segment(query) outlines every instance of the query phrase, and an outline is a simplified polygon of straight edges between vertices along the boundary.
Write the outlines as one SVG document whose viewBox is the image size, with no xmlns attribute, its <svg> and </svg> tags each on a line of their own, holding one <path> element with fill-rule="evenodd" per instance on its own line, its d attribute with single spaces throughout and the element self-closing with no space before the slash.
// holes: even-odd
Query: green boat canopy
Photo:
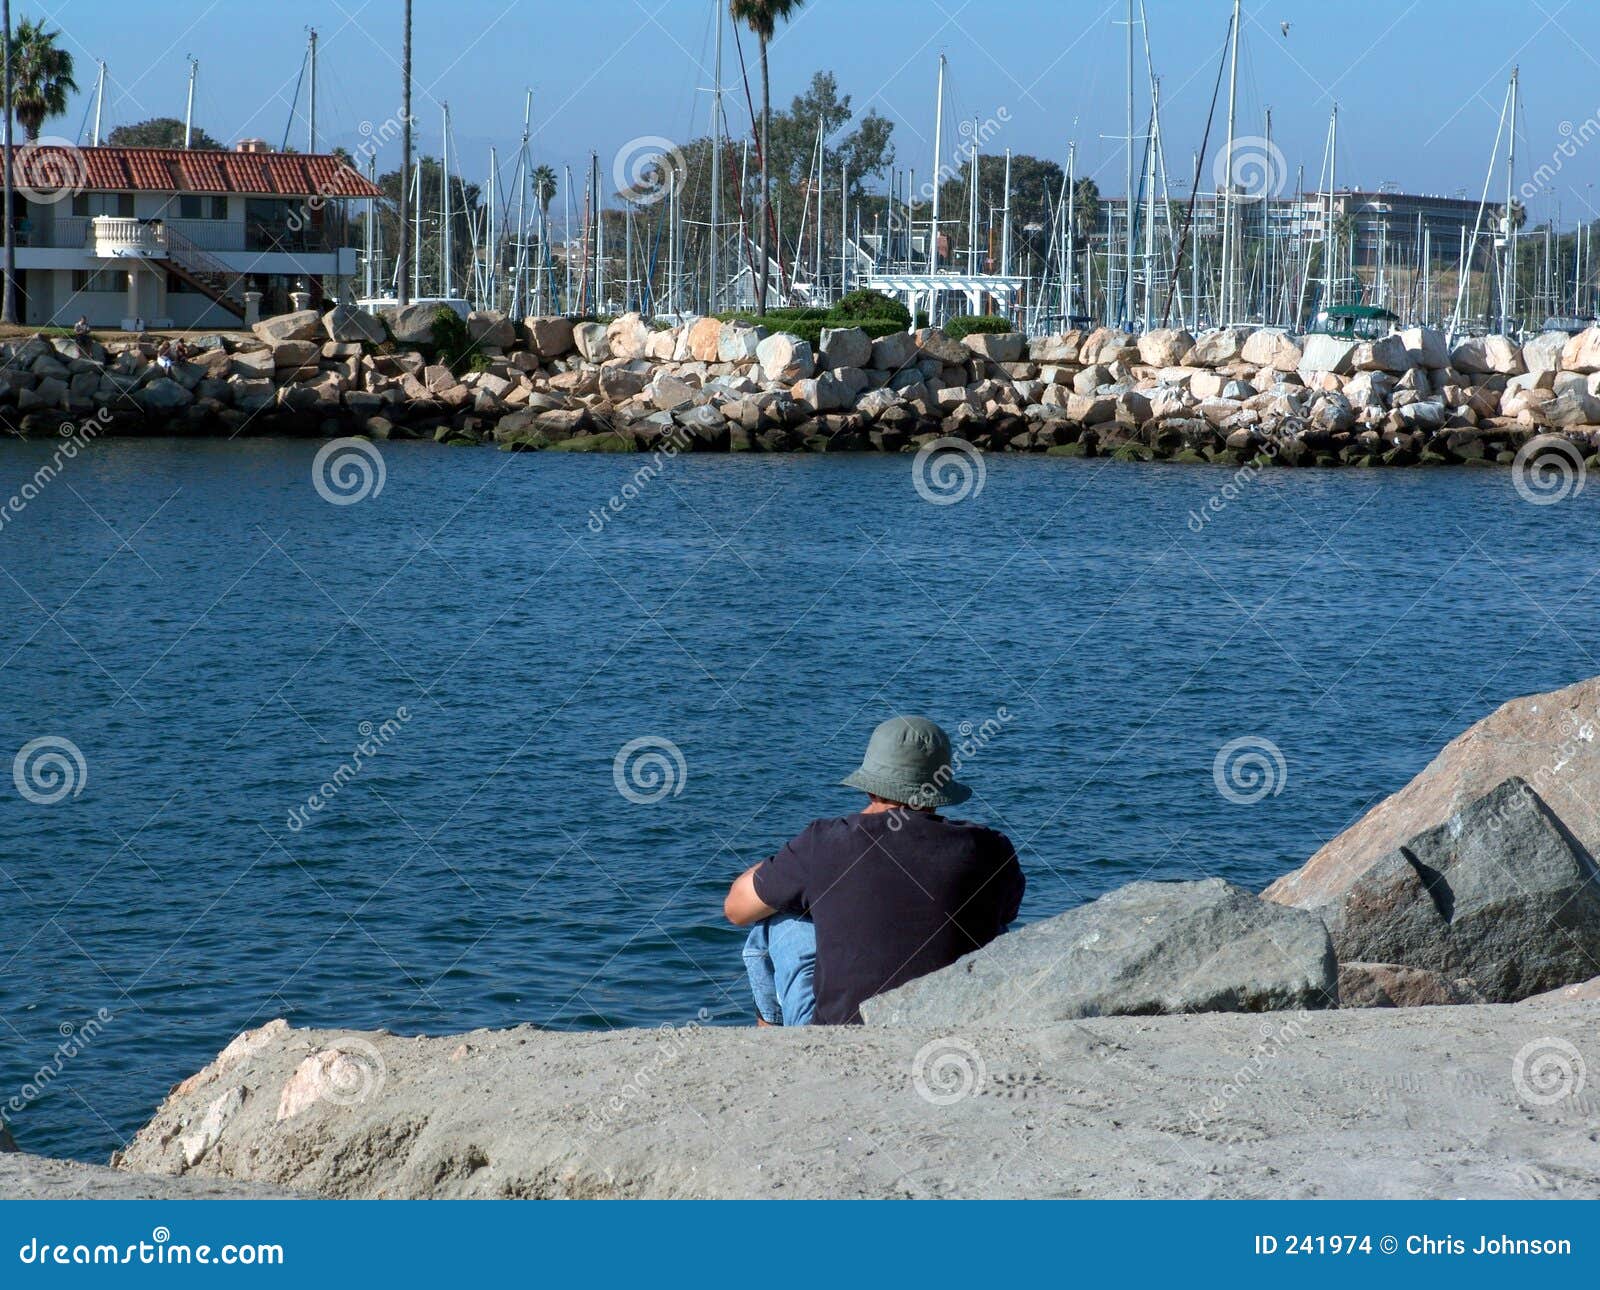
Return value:
<svg viewBox="0 0 1600 1290">
<path fill-rule="evenodd" d="M 1327 308 L 1324 312 L 1329 319 L 1367 319 L 1391 321 L 1399 321 L 1399 315 L 1382 307 L 1371 305 L 1338 305 Z"/>
</svg>

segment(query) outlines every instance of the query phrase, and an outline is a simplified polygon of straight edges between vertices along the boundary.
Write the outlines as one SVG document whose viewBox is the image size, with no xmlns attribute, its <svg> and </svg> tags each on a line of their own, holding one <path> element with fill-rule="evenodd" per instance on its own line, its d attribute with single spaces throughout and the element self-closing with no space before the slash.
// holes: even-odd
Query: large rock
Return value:
<svg viewBox="0 0 1600 1290">
<path fill-rule="evenodd" d="M 724 325 L 714 317 L 700 317 L 687 330 L 687 344 L 690 357 L 696 362 L 713 363 L 718 361 L 720 334 Z"/>
<path fill-rule="evenodd" d="M 1021 361 L 1026 349 L 1026 338 L 1022 333 L 1010 332 L 1006 333 L 973 333 L 964 338 L 963 343 L 974 354 L 995 363 L 1007 364 Z"/>
<path fill-rule="evenodd" d="M 1560 366 L 1562 370 L 1585 374 L 1600 371 L 1600 327 L 1591 326 L 1567 340 L 1563 348 Z"/>
<path fill-rule="evenodd" d="M 469 336 L 474 345 L 504 350 L 512 348 L 516 344 L 517 336 L 515 327 L 502 311 L 494 310 L 471 310 L 467 316 L 466 323 Z"/>
<path fill-rule="evenodd" d="M 1548 424 L 1555 426 L 1578 426 L 1600 423 L 1600 398 L 1590 393 L 1580 384 L 1570 383 L 1556 395 L 1542 404 L 1541 415 Z"/>
<path fill-rule="evenodd" d="M 1336 337 L 1318 333 L 1305 336 L 1302 345 L 1302 356 L 1298 371 L 1303 375 L 1327 372 L 1339 376 L 1348 375 L 1353 369 L 1353 357 L 1356 347 L 1356 342 Z"/>
<path fill-rule="evenodd" d="M 1243 345 L 1241 352 L 1241 361 L 1256 367 L 1269 368 L 1279 372 L 1296 371 L 1302 362 L 1303 354 L 1301 347 L 1287 331 L 1273 328 L 1261 328 L 1252 332 Z"/>
<path fill-rule="evenodd" d="M 575 347 L 573 322 L 570 318 L 559 316 L 527 317 L 525 325 L 533 352 L 541 358 L 547 360 L 560 358 L 572 353 Z"/>
<path fill-rule="evenodd" d="M 1352 364 L 1358 371 L 1381 372 L 1399 374 L 1408 370 L 1413 364 L 1409 351 L 1402 337 L 1396 333 L 1370 341 L 1359 343 L 1352 357 Z"/>
<path fill-rule="evenodd" d="M 1467 338 L 1459 342 L 1451 354 L 1450 366 L 1461 372 L 1471 374 L 1487 374 L 1516 375 L 1526 371 L 1520 347 L 1504 335 L 1486 335 Z"/>
<path fill-rule="evenodd" d="M 1557 691 L 1511 700 L 1452 740 L 1411 782 L 1317 851 L 1302 868 L 1280 878 L 1263 893 L 1268 899 L 1308 909 L 1334 904 L 1365 870 L 1416 835 L 1446 822 L 1509 778 L 1518 777 L 1530 785 L 1591 856 L 1600 851 L 1600 676 Z"/>
<path fill-rule="evenodd" d="M 1531 996 L 1520 1002 L 1526 1003 L 1567 1003 L 1580 1002 L 1584 1003 L 1600 1001 L 1600 975 L 1586 981 L 1566 986 L 1547 992 Z"/>
<path fill-rule="evenodd" d="M 1162 368 L 1179 366 L 1195 344 L 1194 336 L 1185 329 L 1158 328 L 1145 333 L 1139 338 L 1138 347 L 1141 361 L 1147 365 Z"/>
<path fill-rule="evenodd" d="M 435 303 L 414 303 L 403 306 L 393 306 L 381 310 L 396 343 L 403 346 L 429 345 L 433 344 L 433 330 L 439 309 L 446 307 Z"/>
<path fill-rule="evenodd" d="M 1430 369 L 1438 369 L 1448 367 L 1450 351 L 1445 335 L 1440 329 L 1428 327 L 1405 328 L 1398 333 L 1407 350 L 1413 365 Z"/>
<path fill-rule="evenodd" d="M 652 335 L 650 327 L 637 312 L 629 312 L 615 319 L 605 330 L 610 356 L 621 361 L 629 362 L 647 357 Z"/>
<path fill-rule="evenodd" d="M 753 327 L 729 324 L 720 327 L 717 340 L 717 361 L 722 363 L 743 364 L 755 361 L 760 343 L 767 335 L 765 327 Z"/>
<path fill-rule="evenodd" d="M 909 332 L 896 332 L 872 340 L 871 368 L 880 371 L 898 372 L 917 362 L 919 353 L 915 337 Z"/>
<path fill-rule="evenodd" d="M 815 363 L 810 343 L 791 334 L 781 332 L 765 337 L 757 345 L 757 357 L 764 380 L 789 385 L 811 377 L 815 371 Z"/>
<path fill-rule="evenodd" d="M 1245 329 L 1225 327 L 1210 330 L 1203 333 L 1195 340 L 1192 350 L 1185 360 L 1190 366 L 1217 367 L 1241 360 L 1244 342 L 1249 334 Z"/>
<path fill-rule="evenodd" d="M 1512 1056 L 1536 1036 L 1560 1036 L 1591 1057 L 1600 1041 L 1600 1010 L 1580 1004 L 1394 1012 L 1360 1011 L 1087 1019 L 1038 1029 L 925 1030 L 877 1027 L 804 1027 L 778 1033 L 687 1018 L 679 1025 L 573 1034 L 530 1027 L 435 1037 L 284 1028 L 225 1072 L 212 1068 L 178 1085 L 122 1152 L 121 1169 L 182 1176 L 174 1187 L 234 1180 L 327 1198 L 738 1197 L 1362 1197 L 1433 1196 L 1596 1197 L 1593 1095 L 1526 1104 L 1512 1078 Z M 217 1141 L 191 1166 L 183 1141 L 237 1087 L 250 1094 L 218 1123 Z M 0 1196 L 16 1192 L 7 1157 L 0 1157 Z"/>
<path fill-rule="evenodd" d="M 1091 1016 L 1323 1008 L 1337 1006 L 1337 967 L 1326 929 L 1313 915 L 1277 909 L 1245 890 L 1216 878 L 1184 883 L 1136 882 L 1071 911 L 1008 934 L 950 966 L 865 1002 L 861 1011 L 868 1024 L 937 1027 L 976 1025 L 1033 1025 Z"/>
<path fill-rule="evenodd" d="M 603 363 L 611 357 L 607 329 L 604 325 L 592 321 L 575 324 L 573 330 L 574 342 L 578 352 L 585 361 L 592 363 Z"/>
<path fill-rule="evenodd" d="M 338 304 L 322 317 L 322 324 L 328 338 L 335 342 L 364 342 L 374 344 L 383 343 L 387 338 L 381 321 L 374 315 L 349 304 Z"/>
<path fill-rule="evenodd" d="M 931 327 L 918 330 L 914 334 L 915 343 L 925 356 L 935 358 L 948 367 L 965 363 L 971 356 L 970 351 L 960 342 L 951 338 L 941 328 Z"/>
<path fill-rule="evenodd" d="M 872 340 L 864 330 L 858 327 L 826 328 L 821 330 L 818 363 L 821 370 L 835 370 L 843 368 L 866 368 L 871 364 L 873 352 Z"/>
<path fill-rule="evenodd" d="M 194 396 L 177 381 L 167 378 L 158 378 L 147 383 L 136 392 L 134 397 L 148 412 L 166 412 L 179 410 L 188 407 L 194 400 Z"/>
<path fill-rule="evenodd" d="M 1463 978 L 1452 979 L 1438 972 L 1394 963 L 1340 962 L 1338 977 L 1341 1009 L 1457 1005 L 1485 1002 L 1482 995 L 1470 980 Z"/>
<path fill-rule="evenodd" d="M 258 338 L 269 343 L 287 340 L 309 340 L 318 339 L 322 332 L 322 316 L 315 310 L 302 310 L 275 316 L 255 323 L 252 329 Z"/>
<path fill-rule="evenodd" d="M 1341 961 L 1392 963 L 1470 979 L 1489 1001 L 1508 1002 L 1587 978 L 1600 958 L 1600 877 L 1589 854 L 1525 781 L 1511 777 L 1454 815 L 1374 859 L 1328 902 L 1315 907 L 1327 924 Z"/>
<path fill-rule="evenodd" d="M 1554 372 L 1561 369 L 1563 354 L 1569 339 L 1566 333 L 1558 331 L 1546 331 L 1523 343 L 1521 354 L 1524 367 L 1528 373 Z"/>
</svg>

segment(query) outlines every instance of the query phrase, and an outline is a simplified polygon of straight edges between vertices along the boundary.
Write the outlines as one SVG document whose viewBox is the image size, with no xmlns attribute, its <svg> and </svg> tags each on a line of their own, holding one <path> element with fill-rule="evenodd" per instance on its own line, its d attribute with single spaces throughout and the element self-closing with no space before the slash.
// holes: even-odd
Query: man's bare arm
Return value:
<svg viewBox="0 0 1600 1290">
<path fill-rule="evenodd" d="M 753 874 L 760 865 L 753 865 L 733 882 L 725 899 L 724 912 L 729 921 L 737 926 L 747 926 L 770 917 L 779 911 L 764 903 L 756 893 L 753 881 Z"/>
</svg>

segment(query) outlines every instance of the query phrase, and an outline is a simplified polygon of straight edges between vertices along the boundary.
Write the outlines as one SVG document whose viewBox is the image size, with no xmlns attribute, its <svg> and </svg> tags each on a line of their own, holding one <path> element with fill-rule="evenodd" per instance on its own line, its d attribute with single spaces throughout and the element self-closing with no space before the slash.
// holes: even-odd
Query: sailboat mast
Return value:
<svg viewBox="0 0 1600 1290">
<path fill-rule="evenodd" d="M 1506 199 L 1504 213 L 1506 228 L 1506 254 L 1501 303 L 1500 331 L 1505 333 L 1516 304 L 1516 260 L 1517 232 L 1514 210 L 1515 135 L 1519 74 L 1519 68 L 1514 67 L 1510 84 L 1510 96 L 1506 182 Z"/>
<path fill-rule="evenodd" d="M 944 108 L 946 58 L 942 53 L 939 57 L 936 109 L 934 158 L 932 189 L 932 217 L 929 246 L 929 273 L 936 273 L 938 269 L 938 236 L 941 204 L 940 179 L 942 164 L 943 139 L 942 128 Z"/>
<path fill-rule="evenodd" d="M 450 132 L 449 108 L 447 103 L 442 103 L 442 122 L 443 126 L 441 176 L 441 296 L 446 299 L 453 298 L 452 287 L 452 253 L 449 140 Z"/>
<path fill-rule="evenodd" d="M 1125 108 L 1126 136 L 1124 208 L 1126 224 L 1124 298 L 1127 308 L 1123 311 L 1125 315 L 1131 313 L 1133 272 L 1135 250 L 1133 141 L 1134 137 L 1134 42 L 1133 33 L 1134 15 L 1133 0 L 1126 0 L 1126 101 Z"/>
<path fill-rule="evenodd" d="M 1222 280 L 1220 306 L 1220 322 L 1224 325 L 1232 324 L 1235 306 L 1234 293 L 1234 262 L 1236 251 L 1234 232 L 1233 183 L 1240 14 L 1240 0 L 1234 0 L 1232 21 L 1228 111 L 1225 152 L 1222 246 Z"/>
<path fill-rule="evenodd" d="M 716 313 L 721 274 L 720 261 L 720 232 L 722 175 L 722 93 L 724 25 L 722 0 L 716 0 L 713 6 L 716 14 L 716 29 L 713 98 L 712 184 L 711 199 L 709 256 L 708 313 Z"/>
</svg>

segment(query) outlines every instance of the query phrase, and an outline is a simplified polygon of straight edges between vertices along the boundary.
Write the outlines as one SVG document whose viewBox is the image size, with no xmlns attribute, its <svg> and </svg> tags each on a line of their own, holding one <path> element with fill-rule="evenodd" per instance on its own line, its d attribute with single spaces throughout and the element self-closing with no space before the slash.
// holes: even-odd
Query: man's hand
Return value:
<svg viewBox="0 0 1600 1290">
<path fill-rule="evenodd" d="M 725 899 L 724 910 L 726 918 L 736 926 L 747 926 L 761 921 L 779 912 L 764 903 L 756 893 L 752 878 L 757 865 L 748 869 L 733 882 Z"/>
</svg>

